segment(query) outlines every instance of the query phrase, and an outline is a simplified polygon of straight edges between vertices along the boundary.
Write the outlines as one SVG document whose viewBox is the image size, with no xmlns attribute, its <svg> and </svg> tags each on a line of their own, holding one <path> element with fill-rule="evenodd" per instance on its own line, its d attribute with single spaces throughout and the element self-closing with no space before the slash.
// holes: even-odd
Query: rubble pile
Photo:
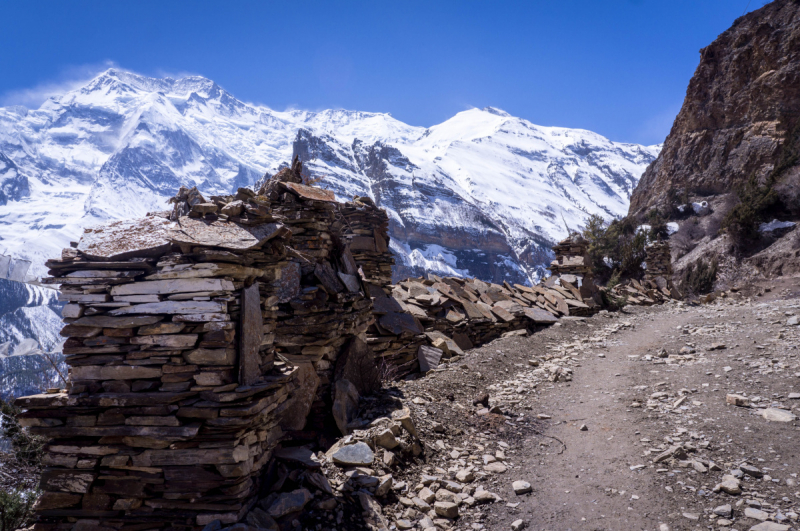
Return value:
<svg viewBox="0 0 800 531">
<path fill-rule="evenodd" d="M 376 319 L 374 327 L 383 334 L 369 337 L 377 356 L 395 366 L 400 375 L 418 370 L 424 372 L 437 367 L 441 361 L 463 354 L 463 350 L 484 344 L 506 333 L 526 334 L 538 326 L 553 324 L 561 316 L 570 316 L 570 301 L 580 304 L 580 292 L 559 286 L 548 287 L 540 286 L 533 287 L 490 284 L 476 279 L 446 278 L 431 275 L 426 279 L 408 279 L 392 287 L 392 297 L 380 302 L 373 300 Z M 382 349 L 381 339 L 389 337 L 393 331 L 400 339 L 404 333 L 407 342 L 383 340 L 388 346 Z"/>
<path fill-rule="evenodd" d="M 635 279 L 629 279 L 614 286 L 609 290 L 605 290 L 615 298 L 619 300 L 623 300 L 628 304 L 643 305 L 647 306 L 655 304 L 659 304 L 675 298 L 677 295 L 674 291 L 674 289 L 660 288 L 656 282 L 651 280 L 647 280 L 639 281 Z"/>
<path fill-rule="evenodd" d="M 131 222 L 115 222 L 86 231 L 76 248 L 65 249 L 61 259 L 47 261 L 52 276 L 46 282 L 62 285 L 60 299 L 68 302 L 64 309 L 66 343 L 63 350 L 70 373 L 65 391 L 19 398 L 16 403 L 27 410 L 20 419 L 34 433 L 48 438 L 36 529 L 70 529 L 76 525 L 156 529 L 169 527 L 196 528 L 215 520 L 232 523 L 242 518 L 258 493 L 262 469 L 282 435 L 281 420 L 297 394 L 297 369 L 275 359 L 273 344 L 277 298 L 275 283 L 286 263 L 285 243 L 288 233 L 280 223 L 233 224 L 214 213 L 215 204 L 202 201 L 190 206 L 190 215 L 203 205 L 200 217 L 179 216 L 176 222 L 155 215 Z M 175 210 L 184 211 L 188 202 L 178 202 Z"/>
<path fill-rule="evenodd" d="M 634 279 L 627 280 L 611 288 L 609 292 L 613 297 L 625 300 L 628 304 L 645 305 L 659 304 L 672 299 L 678 299 L 683 298 L 672 282 L 672 271 L 670 246 L 668 242 L 659 240 L 650 244 L 646 248 L 646 261 L 645 278 L 641 281 Z"/>
</svg>

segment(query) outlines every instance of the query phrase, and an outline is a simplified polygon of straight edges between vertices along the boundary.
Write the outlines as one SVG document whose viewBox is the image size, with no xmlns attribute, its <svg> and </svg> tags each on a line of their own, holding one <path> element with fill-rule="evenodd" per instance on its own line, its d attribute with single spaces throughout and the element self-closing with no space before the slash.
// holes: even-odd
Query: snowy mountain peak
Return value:
<svg viewBox="0 0 800 531">
<path fill-rule="evenodd" d="M 255 183 L 299 154 L 310 172 L 323 178 L 323 184 L 344 200 L 356 195 L 369 195 L 390 214 L 392 245 L 398 259 L 398 275 L 419 273 L 425 270 L 477 276 L 486 280 L 526 282 L 541 276 L 550 256 L 549 245 L 564 235 L 562 216 L 571 227 L 579 226 L 588 215 L 619 216 L 626 212 L 630 194 L 647 164 L 655 158 L 658 148 L 616 143 L 589 131 L 538 126 L 494 107 L 469 109 L 427 129 L 406 124 L 386 113 L 333 109 L 316 112 L 299 110 L 278 111 L 238 100 L 211 80 L 200 76 L 154 78 L 111 67 L 82 86 L 46 101 L 39 109 L 23 112 L 15 108 L 0 108 L 0 202 L 7 201 L 0 211 L 0 253 L 34 261 L 31 273 L 42 274 L 45 259 L 56 255 L 87 226 L 109 219 L 137 217 L 165 207 L 165 202 L 180 185 L 197 186 L 206 194 L 224 194 Z"/>
<path fill-rule="evenodd" d="M 482 110 L 489 113 L 504 117 L 511 117 L 511 115 L 505 111 L 495 107 L 488 106 L 482 109 Z"/>
</svg>

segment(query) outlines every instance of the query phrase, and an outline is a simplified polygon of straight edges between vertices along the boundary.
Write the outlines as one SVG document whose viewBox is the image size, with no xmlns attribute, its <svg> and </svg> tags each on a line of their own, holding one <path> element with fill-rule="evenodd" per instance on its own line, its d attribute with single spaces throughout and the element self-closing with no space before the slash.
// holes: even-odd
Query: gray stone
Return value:
<svg viewBox="0 0 800 531">
<path fill-rule="evenodd" d="M 381 505 L 373 497 L 366 493 L 361 492 L 358 495 L 361 505 L 365 515 L 365 520 L 370 529 L 380 529 L 378 530 L 388 529 L 389 525 L 382 513 Z"/>
<path fill-rule="evenodd" d="M 272 531 L 278 531 L 279 527 L 277 523 L 269 514 L 257 507 L 254 507 L 246 518 L 246 522 L 250 525 L 257 528 Z"/>
<path fill-rule="evenodd" d="M 769 421 L 780 422 L 790 422 L 795 421 L 797 417 L 789 411 L 781 409 L 773 408 L 767 408 L 761 411 L 762 417 Z"/>
<path fill-rule="evenodd" d="M 381 384 L 380 376 L 372 348 L 362 340 L 356 337 L 351 340 L 346 348 L 339 356 L 336 361 L 334 376 L 335 381 L 343 379 L 350 381 L 356 388 L 360 395 L 370 395 L 379 389 Z"/>
<path fill-rule="evenodd" d="M 744 396 L 736 394 L 726 394 L 726 404 L 733 405 L 741 407 L 749 407 L 750 403 L 748 398 Z"/>
<path fill-rule="evenodd" d="M 436 502 L 434 505 L 434 509 L 437 515 L 450 519 L 454 519 L 458 517 L 458 507 L 456 504 L 448 502 Z"/>
<path fill-rule="evenodd" d="M 736 495 L 741 494 L 742 490 L 741 491 L 740 481 L 732 475 L 724 475 L 721 483 L 717 485 L 714 490 L 720 490 L 729 494 Z"/>
<path fill-rule="evenodd" d="M 459 482 L 464 483 L 468 483 L 474 481 L 475 477 L 472 471 L 465 470 L 461 470 L 456 473 L 456 478 Z"/>
<path fill-rule="evenodd" d="M 532 489 L 531 484 L 525 481 L 520 480 L 513 482 L 512 487 L 515 493 L 518 495 L 529 493 L 533 490 Z"/>
<path fill-rule="evenodd" d="M 419 497 L 415 497 L 411 499 L 413 503 L 420 511 L 427 512 L 431 510 L 431 505 Z"/>
<path fill-rule="evenodd" d="M 365 442 L 357 442 L 355 444 L 344 446 L 335 452 L 332 456 L 334 463 L 341 466 L 368 466 L 372 464 L 374 459 L 374 454 L 370 447 Z"/>
<path fill-rule="evenodd" d="M 743 473 L 756 478 L 761 478 L 765 475 L 759 468 L 749 465 L 742 465 L 738 467 Z"/>
<path fill-rule="evenodd" d="M 435 493 L 426 487 L 419 491 L 418 497 L 424 501 L 428 504 L 432 503 L 435 499 Z"/>
<path fill-rule="evenodd" d="M 298 489 L 288 493 L 280 494 L 270 506 L 268 510 L 269 515 L 275 518 L 280 518 L 292 513 L 301 511 L 312 498 L 311 493 L 306 489 Z"/>
<path fill-rule="evenodd" d="M 386 495 L 392 487 L 393 483 L 393 478 L 391 474 L 387 474 L 379 477 L 379 483 L 375 490 L 375 495 L 378 497 L 382 497 Z"/>
<path fill-rule="evenodd" d="M 378 446 L 386 449 L 391 450 L 397 447 L 399 443 L 395 437 L 393 432 L 389 429 L 385 429 L 377 434 L 374 439 L 374 443 Z"/>
<path fill-rule="evenodd" d="M 494 462 L 488 464 L 483 467 L 484 471 L 494 473 L 503 473 L 508 469 L 503 463 L 499 462 Z"/>
<path fill-rule="evenodd" d="M 727 504 L 716 507 L 713 511 L 716 515 L 728 518 L 732 516 L 732 509 L 731 505 Z"/>
<path fill-rule="evenodd" d="M 320 383 L 320 379 L 312 363 L 298 363 L 296 371 L 300 388 L 293 393 L 293 402 L 284 411 L 280 424 L 284 430 L 303 430 L 313 401 L 318 387 Z"/>
<path fill-rule="evenodd" d="M 441 360 L 443 353 L 441 349 L 424 345 L 420 345 L 418 351 L 418 359 L 420 367 L 420 371 L 424 373 L 437 368 Z"/>
<path fill-rule="evenodd" d="M 772 522 L 763 522 L 750 528 L 749 531 L 787 531 L 791 528 L 789 525 L 785 525 Z"/>
<path fill-rule="evenodd" d="M 744 512 L 744 516 L 748 518 L 757 519 L 755 520 L 765 521 L 769 518 L 769 514 L 767 512 L 751 507 L 747 507 Z"/>
<path fill-rule="evenodd" d="M 438 501 L 454 503 L 458 505 L 460 502 L 460 498 L 454 493 L 444 488 L 441 488 L 435 492 L 435 500 Z"/>
<path fill-rule="evenodd" d="M 457 493 L 462 492 L 462 488 L 461 484 L 453 481 L 446 480 L 441 483 L 442 487 L 452 492 Z"/>
<path fill-rule="evenodd" d="M 392 413 L 392 419 L 400 423 L 403 429 L 404 429 L 411 435 L 416 438 L 420 438 L 411 417 L 410 411 L 408 408 L 404 408 L 401 410 L 397 410 Z"/>
<path fill-rule="evenodd" d="M 511 527 L 512 531 L 521 531 L 525 526 L 525 522 L 521 519 L 519 519 L 512 522 Z"/>
<path fill-rule="evenodd" d="M 494 494 L 488 491 L 480 489 L 474 493 L 473 497 L 477 503 L 486 503 L 495 502 L 497 498 Z"/>
<path fill-rule="evenodd" d="M 311 450 L 305 447 L 290 447 L 277 450 L 274 455 L 277 459 L 301 464 L 309 468 L 321 468 L 321 463 L 316 458 Z"/>
<path fill-rule="evenodd" d="M 681 459 L 687 456 L 681 445 L 674 445 L 669 448 L 654 458 L 654 463 L 658 463 L 666 460 L 672 458 Z"/>
</svg>

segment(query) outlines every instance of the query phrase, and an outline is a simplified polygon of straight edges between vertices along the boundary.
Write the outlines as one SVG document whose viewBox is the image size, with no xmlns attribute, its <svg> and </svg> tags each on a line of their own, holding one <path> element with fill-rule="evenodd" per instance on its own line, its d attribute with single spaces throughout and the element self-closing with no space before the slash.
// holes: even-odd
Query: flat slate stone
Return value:
<svg viewBox="0 0 800 531">
<path fill-rule="evenodd" d="M 311 492 L 306 489 L 298 489 L 288 493 L 280 494 L 268 509 L 269 515 L 275 518 L 280 518 L 292 513 L 302 511 L 305 506 L 312 498 Z"/>
<path fill-rule="evenodd" d="M 392 312 L 382 316 L 379 320 L 379 325 L 395 335 L 400 335 L 404 332 L 409 332 L 416 335 L 425 332 L 416 318 L 409 314 L 403 313 L 396 313 Z"/>
<path fill-rule="evenodd" d="M 769 421 L 780 422 L 790 422 L 794 421 L 797 417 L 789 411 L 784 410 L 775 408 L 768 408 L 761 411 L 762 417 Z"/>
<path fill-rule="evenodd" d="M 749 531 L 788 531 L 790 528 L 790 526 L 776 523 L 772 522 L 763 522 L 750 528 Z"/>
<path fill-rule="evenodd" d="M 344 446 L 333 454 L 332 458 L 335 464 L 345 466 L 367 466 L 372 464 L 374 459 L 374 453 L 366 443 L 359 442 L 355 444 Z"/>
<path fill-rule="evenodd" d="M 191 218 L 182 216 L 169 232 L 168 237 L 170 241 L 177 243 L 218 247 L 233 250 L 245 250 L 258 248 L 271 239 L 287 235 L 290 231 L 279 223 L 265 223 L 249 226 L 241 225 L 231 222 L 219 220 L 209 221 L 210 220 Z"/>
<path fill-rule="evenodd" d="M 124 260 L 135 257 L 158 256 L 170 250 L 171 246 L 168 235 L 175 222 L 159 217 L 152 216 L 131 221 L 127 220 L 115 221 L 102 225 L 85 229 L 78 246 L 78 250 L 88 257 L 99 260 Z"/>
<path fill-rule="evenodd" d="M 309 449 L 305 447 L 290 447 L 277 450 L 274 455 L 280 460 L 299 463 L 309 468 L 320 468 L 321 464 L 315 457 L 313 452 Z"/>
<path fill-rule="evenodd" d="M 418 358 L 421 372 L 427 372 L 438 367 L 438 366 L 443 354 L 442 350 L 437 348 L 424 345 L 420 345 L 418 351 Z"/>
<path fill-rule="evenodd" d="M 239 349 L 239 384 L 245 386 L 254 385 L 260 376 L 259 366 L 260 362 L 259 348 L 261 344 L 263 335 L 263 324 L 259 288 L 259 284 L 256 282 L 241 291 L 241 307 Z"/>
<path fill-rule="evenodd" d="M 121 317 L 99 316 L 91 316 L 87 317 L 83 317 L 72 323 L 73 325 L 85 327 L 118 328 L 131 328 L 154 324 L 161 321 L 164 318 L 160 316 L 143 316 Z"/>
<path fill-rule="evenodd" d="M 549 312 L 546 311 L 539 308 L 523 308 L 523 311 L 527 318 L 534 322 L 536 324 L 551 324 L 557 322 L 557 318 Z"/>
</svg>

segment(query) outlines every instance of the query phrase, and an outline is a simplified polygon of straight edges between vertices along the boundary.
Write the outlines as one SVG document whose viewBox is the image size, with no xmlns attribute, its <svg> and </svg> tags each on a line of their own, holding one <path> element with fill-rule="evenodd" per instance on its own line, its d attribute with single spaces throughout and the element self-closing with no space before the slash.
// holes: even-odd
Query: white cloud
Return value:
<svg viewBox="0 0 800 531">
<path fill-rule="evenodd" d="M 85 85 L 101 72 L 117 66 L 111 61 L 106 61 L 102 63 L 67 67 L 61 71 L 55 80 L 45 82 L 30 88 L 11 90 L 0 95 L 0 106 L 21 105 L 31 109 L 37 108 L 50 97 L 61 94 Z"/>
</svg>

